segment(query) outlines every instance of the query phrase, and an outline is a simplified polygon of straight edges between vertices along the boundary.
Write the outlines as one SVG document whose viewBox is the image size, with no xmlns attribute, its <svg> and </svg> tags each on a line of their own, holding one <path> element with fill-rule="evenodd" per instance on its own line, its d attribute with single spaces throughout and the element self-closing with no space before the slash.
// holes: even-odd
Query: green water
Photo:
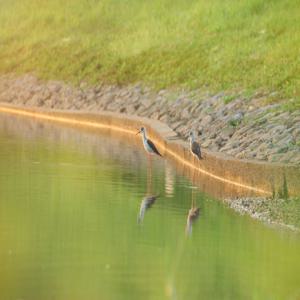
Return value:
<svg viewBox="0 0 300 300">
<path fill-rule="evenodd" d="M 0 299 L 21 299 L 25 300 L 46 299 L 207 299 L 300 299 L 300 235 L 283 229 L 269 227 L 248 217 L 238 215 L 193 187 L 188 180 L 176 174 L 170 163 L 158 158 L 149 163 L 141 147 L 99 134 L 82 132 L 0 115 Z M 192 230 L 188 235 L 186 229 L 187 217 L 192 199 L 200 209 L 200 216 L 192 225 Z M 160 195 L 147 211 L 138 223 L 142 202 L 146 194 Z"/>
</svg>

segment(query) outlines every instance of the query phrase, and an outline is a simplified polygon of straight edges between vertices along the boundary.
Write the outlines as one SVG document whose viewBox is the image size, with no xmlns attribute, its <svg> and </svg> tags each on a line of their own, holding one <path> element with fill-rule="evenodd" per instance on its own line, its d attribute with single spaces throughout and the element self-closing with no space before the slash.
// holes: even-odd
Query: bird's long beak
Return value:
<svg viewBox="0 0 300 300">
<path fill-rule="evenodd" d="M 140 132 L 141 133 L 140 129 L 136 134 L 137 136 Z"/>
</svg>

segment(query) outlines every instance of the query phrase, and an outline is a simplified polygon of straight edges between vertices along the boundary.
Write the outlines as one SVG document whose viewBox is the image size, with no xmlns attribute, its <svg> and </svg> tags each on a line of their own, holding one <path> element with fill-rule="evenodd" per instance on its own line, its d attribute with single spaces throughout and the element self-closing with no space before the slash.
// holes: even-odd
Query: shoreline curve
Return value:
<svg viewBox="0 0 300 300">
<path fill-rule="evenodd" d="M 109 131 L 113 133 L 130 136 L 134 139 L 138 128 L 143 125 L 146 126 L 150 136 L 157 145 L 163 156 L 173 161 L 179 171 L 191 178 L 196 179 L 194 183 L 209 193 L 213 194 L 218 197 L 239 196 L 271 196 L 283 189 L 286 184 L 290 196 L 295 196 L 300 194 L 300 168 L 296 166 L 256 161 L 235 159 L 222 154 L 203 150 L 204 159 L 199 162 L 191 155 L 188 147 L 188 143 L 179 138 L 175 132 L 162 122 L 147 118 L 116 113 L 108 112 L 98 112 L 94 113 L 90 112 L 66 110 L 44 109 L 33 107 L 31 108 L 22 106 L 0 103 L 0 113 L 2 113 L 29 118 L 34 118 L 38 120 L 58 123 L 70 126 L 96 130 Z"/>
</svg>

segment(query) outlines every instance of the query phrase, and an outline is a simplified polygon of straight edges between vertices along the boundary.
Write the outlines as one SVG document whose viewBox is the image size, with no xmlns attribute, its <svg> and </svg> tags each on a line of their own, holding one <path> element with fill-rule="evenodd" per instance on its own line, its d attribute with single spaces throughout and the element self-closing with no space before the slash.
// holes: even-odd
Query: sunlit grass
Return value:
<svg viewBox="0 0 300 300">
<path fill-rule="evenodd" d="M 127 0 L 76 0 L 70 1 L 14 0 L 8 1 L 0 0 L 0 71 L 21 73 L 26 72 L 33 72 L 44 78 L 54 78 L 77 82 L 84 80 L 94 83 L 101 81 L 124 84 L 142 81 L 157 88 L 176 86 L 191 88 L 204 87 L 212 91 L 235 90 L 254 91 L 258 89 L 272 92 L 277 90 L 278 96 L 274 101 L 286 99 L 285 107 L 292 110 L 300 107 L 300 24 L 299 19 L 300 7 L 297 0 L 281 1 L 252 0 L 248 1 L 223 1 L 219 0 L 207 1 L 154 0 L 150 1 Z"/>
</svg>

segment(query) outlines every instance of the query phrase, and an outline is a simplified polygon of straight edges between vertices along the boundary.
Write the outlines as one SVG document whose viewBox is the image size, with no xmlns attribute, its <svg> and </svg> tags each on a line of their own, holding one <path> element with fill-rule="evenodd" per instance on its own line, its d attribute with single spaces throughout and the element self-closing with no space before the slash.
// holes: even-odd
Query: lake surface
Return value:
<svg viewBox="0 0 300 300">
<path fill-rule="evenodd" d="M 271 228 L 246 216 L 240 216 L 224 206 L 221 202 L 201 192 L 187 179 L 177 174 L 170 163 L 159 158 L 149 161 L 138 141 L 121 140 L 98 132 L 87 132 L 0 115 L 0 299 L 21 299 L 25 300 L 46 299 L 132 299 L 300 299 L 300 234 L 278 228 Z M 194 207 L 200 207 L 200 217 L 187 225 L 187 219 L 192 203 Z M 154 202 L 150 195 L 158 196 Z"/>
</svg>

